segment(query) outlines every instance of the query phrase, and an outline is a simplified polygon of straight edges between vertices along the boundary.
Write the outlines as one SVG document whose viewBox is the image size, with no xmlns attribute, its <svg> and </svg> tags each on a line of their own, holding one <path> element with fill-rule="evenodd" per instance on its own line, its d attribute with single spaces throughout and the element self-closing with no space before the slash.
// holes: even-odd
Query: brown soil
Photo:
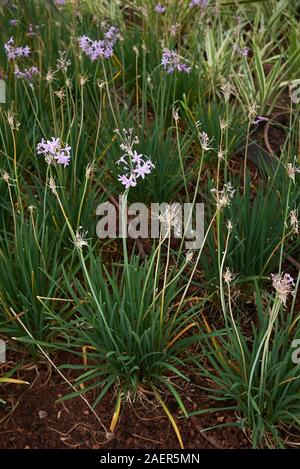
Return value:
<svg viewBox="0 0 300 469">
<path fill-rule="evenodd" d="M 7 405 L 0 405 L 0 449 L 24 448 L 41 449 L 63 448 L 116 449 L 129 448 L 152 449 L 179 448 L 178 441 L 173 429 L 162 408 L 157 406 L 152 395 L 146 394 L 147 398 L 133 404 L 127 403 L 121 414 L 119 422 L 111 439 L 107 439 L 103 428 L 81 398 L 77 398 L 57 404 L 57 399 L 71 391 L 56 371 L 49 372 L 49 367 L 42 363 L 38 367 L 19 371 L 19 378 L 28 381 L 31 385 L 18 385 L 12 384 L 1 386 L 0 393 Z M 182 413 L 174 399 L 168 397 L 167 404 L 178 424 L 185 447 L 197 449 L 208 448 L 249 448 L 250 444 L 241 429 L 227 427 L 202 434 L 201 429 L 238 420 L 234 414 L 221 411 L 210 415 L 192 417 L 188 420 L 182 417 Z M 185 396 L 185 404 L 188 411 L 215 406 L 197 386 L 186 385 L 181 395 Z M 104 425 L 109 428 L 115 405 L 115 395 L 111 391 L 96 409 Z M 87 392 L 86 396 L 91 403 L 94 396 Z"/>
</svg>

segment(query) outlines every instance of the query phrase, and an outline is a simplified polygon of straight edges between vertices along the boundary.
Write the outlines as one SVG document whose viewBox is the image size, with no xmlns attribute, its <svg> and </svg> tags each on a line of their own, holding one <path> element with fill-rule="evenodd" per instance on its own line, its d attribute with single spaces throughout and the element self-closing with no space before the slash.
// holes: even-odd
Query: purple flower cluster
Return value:
<svg viewBox="0 0 300 469">
<path fill-rule="evenodd" d="M 160 3 L 158 3 L 155 7 L 154 9 L 156 13 L 160 14 L 164 14 L 166 10 L 166 7 L 164 6 Z"/>
<path fill-rule="evenodd" d="M 49 164 L 53 164 L 57 163 L 62 165 L 65 167 L 69 165 L 70 160 L 71 156 L 70 153 L 71 147 L 67 145 L 63 147 L 63 144 L 60 139 L 61 138 L 56 138 L 52 137 L 52 139 L 45 141 L 44 139 L 39 143 L 37 145 L 36 149 L 38 154 L 43 154 L 45 157 L 45 161 Z"/>
<path fill-rule="evenodd" d="M 208 4 L 208 0 L 191 0 L 189 4 L 189 7 L 200 6 L 201 8 L 205 8 Z"/>
<path fill-rule="evenodd" d="M 78 38 L 80 48 L 92 61 L 96 61 L 99 57 L 109 59 L 113 54 L 113 48 L 116 43 L 119 36 L 119 31 L 117 27 L 112 26 L 106 31 L 104 40 L 96 40 L 94 41 L 87 36 L 82 36 Z"/>
<path fill-rule="evenodd" d="M 14 44 L 14 40 L 12 36 L 7 43 L 4 46 L 8 59 L 11 60 L 15 59 L 19 57 L 28 57 L 30 53 L 30 47 L 26 45 L 25 47 L 15 47 Z"/>
<path fill-rule="evenodd" d="M 28 82 L 32 82 L 35 75 L 39 73 L 39 71 L 37 67 L 33 66 L 30 68 L 25 68 L 24 71 L 21 71 L 17 65 L 15 65 L 14 74 L 17 77 L 15 78 L 19 78 L 27 80 Z"/>
<path fill-rule="evenodd" d="M 240 48 L 238 45 L 235 45 L 234 48 L 235 52 L 236 52 L 244 57 L 247 57 L 249 53 L 249 48 L 247 47 Z"/>
<path fill-rule="evenodd" d="M 154 167 L 153 163 L 142 154 L 138 154 L 135 150 L 132 155 L 131 164 L 131 168 L 128 166 L 127 162 L 123 161 L 123 168 L 126 174 L 118 175 L 118 180 L 124 185 L 126 189 L 130 187 L 135 187 L 137 184 L 137 178 L 142 177 L 140 178 L 144 179 L 146 175 L 150 174 Z"/>
<path fill-rule="evenodd" d="M 189 73 L 191 69 L 191 67 L 189 67 L 184 63 L 181 62 L 181 58 L 175 50 L 170 50 L 165 48 L 163 51 L 163 54 L 161 62 L 165 71 L 167 71 L 167 73 L 172 73 L 177 70 L 179 72 Z"/>
<path fill-rule="evenodd" d="M 127 130 L 123 128 L 123 135 L 116 129 L 116 133 L 121 137 L 123 141 L 120 147 L 124 153 L 121 157 L 117 162 L 118 165 L 122 165 L 122 168 L 125 174 L 118 175 L 118 179 L 125 187 L 127 189 L 131 187 L 135 187 L 137 184 L 137 179 L 140 178 L 144 179 L 146 175 L 150 174 L 154 166 L 154 165 L 148 157 L 142 154 L 138 154 L 137 151 L 133 150 L 133 146 L 139 142 L 138 138 L 132 136 L 132 129 Z"/>
</svg>

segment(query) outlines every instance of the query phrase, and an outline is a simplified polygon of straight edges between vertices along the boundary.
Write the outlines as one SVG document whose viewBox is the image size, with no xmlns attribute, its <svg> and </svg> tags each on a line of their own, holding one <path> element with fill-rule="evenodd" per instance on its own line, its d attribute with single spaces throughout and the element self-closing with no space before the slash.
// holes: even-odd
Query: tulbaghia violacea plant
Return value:
<svg viewBox="0 0 300 469">
<path fill-rule="evenodd" d="M 290 223 L 292 230 L 295 235 L 298 235 L 299 233 L 299 225 L 298 214 L 296 209 L 290 211 Z"/>
<path fill-rule="evenodd" d="M 160 3 L 156 4 L 156 5 L 154 9 L 156 13 L 160 14 L 164 14 L 166 10 L 166 7 L 164 6 Z"/>
<path fill-rule="evenodd" d="M 44 138 L 37 146 L 36 151 L 37 149 L 37 154 L 41 154 L 45 156 L 45 161 L 49 164 L 55 164 L 57 163 L 63 165 L 64 167 L 68 166 L 70 161 L 71 155 L 70 153 L 71 147 L 66 144 L 65 146 L 61 141 L 60 138 L 56 138 L 52 137 L 53 139 L 45 141 Z"/>
<path fill-rule="evenodd" d="M 300 173 L 300 168 L 296 166 L 296 156 L 293 163 L 288 163 L 287 170 L 288 176 L 295 184 L 295 177 L 297 173 Z"/>
<path fill-rule="evenodd" d="M 140 154 L 135 150 L 133 150 L 133 146 L 139 143 L 138 137 L 132 135 L 133 129 L 128 129 L 130 130 L 123 129 L 122 134 L 118 129 L 114 131 L 119 135 L 123 142 L 120 145 L 121 150 L 124 152 L 120 159 L 116 162 L 123 169 L 123 174 L 118 174 L 118 180 L 125 186 L 125 190 L 131 187 L 135 187 L 137 184 L 137 179 L 140 178 L 144 179 L 146 175 L 150 174 L 154 166 L 154 165 L 148 157 L 142 154 Z"/>
<path fill-rule="evenodd" d="M 166 48 L 163 51 L 163 53 L 161 63 L 164 69 L 167 73 L 171 74 L 175 71 L 187 73 L 191 72 L 191 68 L 181 61 L 181 58 L 179 54 L 174 50 L 170 50 Z"/>
<path fill-rule="evenodd" d="M 9 60 L 13 60 L 20 57 L 27 57 L 29 56 L 31 51 L 29 46 L 27 45 L 23 47 L 18 46 L 17 48 L 14 44 L 14 39 L 12 36 L 4 46 L 4 48 L 6 52 L 7 57 Z"/>
<path fill-rule="evenodd" d="M 94 61 L 100 58 L 104 58 L 109 59 L 113 54 L 113 49 L 119 37 L 119 31 L 117 27 L 111 26 L 105 33 L 103 40 L 93 40 L 85 35 L 78 38 L 79 46 L 82 52 L 86 54 L 92 61 Z"/>
</svg>

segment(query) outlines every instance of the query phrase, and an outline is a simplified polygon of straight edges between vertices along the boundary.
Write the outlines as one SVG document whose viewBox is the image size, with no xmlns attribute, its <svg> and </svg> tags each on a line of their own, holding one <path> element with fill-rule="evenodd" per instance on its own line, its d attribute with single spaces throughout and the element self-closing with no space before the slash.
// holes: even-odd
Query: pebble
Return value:
<svg viewBox="0 0 300 469">
<path fill-rule="evenodd" d="M 42 419 L 46 418 L 48 414 L 46 414 L 48 413 L 42 410 L 39 410 L 38 414 L 40 419 Z"/>
</svg>

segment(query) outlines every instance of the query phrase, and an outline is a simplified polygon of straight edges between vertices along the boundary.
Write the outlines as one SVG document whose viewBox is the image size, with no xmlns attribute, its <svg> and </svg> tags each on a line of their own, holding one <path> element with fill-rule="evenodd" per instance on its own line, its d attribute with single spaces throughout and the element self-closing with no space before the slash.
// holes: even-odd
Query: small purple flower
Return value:
<svg viewBox="0 0 300 469">
<path fill-rule="evenodd" d="M 13 60 L 19 57 L 28 57 L 30 53 L 30 49 L 29 46 L 21 47 L 15 47 L 14 44 L 14 40 L 12 36 L 7 43 L 4 46 L 7 56 L 9 60 Z"/>
<path fill-rule="evenodd" d="M 70 153 L 71 147 L 67 145 L 64 147 L 60 139 L 61 138 L 56 138 L 52 137 L 51 140 L 44 141 L 44 139 L 39 143 L 38 143 L 36 148 L 37 154 L 41 154 L 45 156 L 45 161 L 49 164 L 53 164 L 57 163 L 63 165 L 64 167 L 68 166 L 70 161 L 71 155 Z"/>
<path fill-rule="evenodd" d="M 185 64 L 183 63 L 179 63 L 177 66 L 177 70 L 180 72 L 189 73 L 191 69 L 191 67 L 189 67 Z"/>
<path fill-rule="evenodd" d="M 208 0 L 191 0 L 189 4 L 190 9 L 191 8 L 195 6 L 200 6 L 198 7 L 205 8 L 208 4 Z"/>
<path fill-rule="evenodd" d="M 19 20 L 17 19 L 13 19 L 9 21 L 9 24 L 13 26 L 17 26 L 19 22 Z"/>
<path fill-rule="evenodd" d="M 129 177 L 126 175 L 120 175 L 119 174 L 118 179 L 125 187 L 127 190 L 130 187 L 134 187 L 136 186 L 136 182 L 133 176 L 131 174 Z"/>
<path fill-rule="evenodd" d="M 241 54 L 245 57 L 247 57 L 249 53 L 249 48 L 247 47 L 245 47 L 241 49 Z"/>
<path fill-rule="evenodd" d="M 71 147 L 66 147 L 66 148 L 61 151 L 61 152 L 57 154 L 56 158 L 57 162 L 65 167 L 69 165 L 70 159 L 70 155 L 69 150 L 66 149 Z"/>
<path fill-rule="evenodd" d="M 90 46 L 92 42 L 90 38 L 88 36 L 84 35 L 78 38 L 79 46 L 82 51 L 86 53 Z"/>
<path fill-rule="evenodd" d="M 156 13 L 160 14 L 164 14 L 166 10 L 166 7 L 164 6 L 160 3 L 158 3 L 155 7 L 154 9 Z"/>
<path fill-rule="evenodd" d="M 191 67 L 189 67 L 185 64 L 181 62 L 181 58 L 175 50 L 170 50 L 165 48 L 163 51 L 163 55 L 162 58 L 161 63 L 163 66 L 164 70 L 171 74 L 172 73 L 176 70 L 179 72 L 189 73 L 191 69 Z"/>
<path fill-rule="evenodd" d="M 24 79 L 28 81 L 28 82 L 32 82 L 35 75 L 39 73 L 39 70 L 34 66 L 28 69 L 29 68 L 24 69 L 24 71 L 21 71 L 17 65 L 15 65 L 14 74 L 17 77 L 15 78 Z"/>
<path fill-rule="evenodd" d="M 238 45 L 236 44 L 234 47 L 234 51 L 238 53 L 239 54 L 244 57 L 248 57 L 250 49 L 248 47 L 244 47 L 242 48 Z"/>
<path fill-rule="evenodd" d="M 17 56 L 19 56 L 28 57 L 30 54 L 30 47 L 28 46 L 24 46 L 26 47 L 18 47 L 16 48 L 16 52 Z"/>
<path fill-rule="evenodd" d="M 105 39 L 113 45 L 116 43 L 119 37 L 119 30 L 117 27 L 113 26 L 111 26 L 105 33 Z"/>
<path fill-rule="evenodd" d="M 138 164 L 136 168 L 133 170 L 136 175 L 137 179 L 139 177 L 143 177 L 141 178 L 144 179 L 146 175 L 151 173 L 152 169 L 154 166 L 150 160 L 146 160 L 148 161 L 143 162 L 143 164 Z"/>
<path fill-rule="evenodd" d="M 142 156 L 144 155 L 140 154 L 139 154 L 134 150 L 132 157 L 132 162 L 137 164 L 141 164 L 142 162 Z"/>
</svg>

